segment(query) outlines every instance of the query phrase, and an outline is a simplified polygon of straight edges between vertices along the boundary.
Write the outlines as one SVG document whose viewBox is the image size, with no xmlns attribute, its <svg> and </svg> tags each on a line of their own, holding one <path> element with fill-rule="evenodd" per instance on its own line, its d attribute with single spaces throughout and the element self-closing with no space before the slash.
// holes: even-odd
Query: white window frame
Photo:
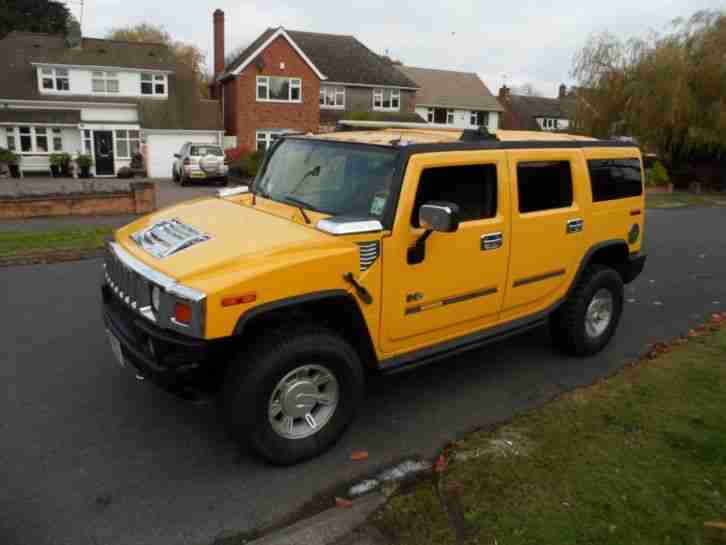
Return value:
<svg viewBox="0 0 726 545">
<path fill-rule="evenodd" d="M 114 157 L 120 159 L 131 159 L 135 153 L 132 149 L 132 143 L 136 143 L 136 150 L 139 151 L 141 146 L 140 129 L 116 129 L 113 131 L 114 151 Z M 125 155 L 119 152 L 119 143 L 125 143 L 127 152 Z M 131 136 L 133 132 L 136 136 Z"/>
<path fill-rule="evenodd" d="M 345 109 L 345 87 L 341 86 L 325 85 L 321 85 L 320 90 L 320 109 L 338 109 L 340 110 Z"/>
<path fill-rule="evenodd" d="M 63 152 L 63 139 L 62 130 L 58 127 L 43 125 L 38 125 L 22 124 L 17 126 L 5 127 L 3 131 L 6 145 L 13 152 L 20 155 L 47 155 Z M 21 133 L 25 137 L 30 137 L 30 150 L 26 151 L 22 151 L 21 135 L 20 128 L 29 128 L 29 133 Z M 45 138 L 47 151 L 39 150 L 38 142 L 38 138 Z M 9 146 L 8 138 L 13 138 L 13 148 Z M 55 147 L 56 140 L 60 140 L 60 150 Z"/>
<path fill-rule="evenodd" d="M 139 96 L 144 97 L 168 97 L 168 78 L 166 74 L 142 72 L 140 75 L 139 92 Z M 151 84 L 151 93 L 144 93 L 143 90 L 144 84 Z M 157 85 L 163 85 L 163 92 L 157 92 Z"/>
<path fill-rule="evenodd" d="M 434 123 L 435 109 L 436 108 L 430 107 L 428 108 L 427 109 L 427 122 L 432 124 Z"/>
<path fill-rule="evenodd" d="M 70 70 L 66 68 L 37 67 L 38 86 L 40 93 L 70 93 L 71 88 L 70 83 Z M 48 88 L 44 88 L 44 80 L 51 80 L 52 87 Z M 65 81 L 65 85 L 60 84 L 61 81 Z"/>
<path fill-rule="evenodd" d="M 373 88 L 373 111 L 400 111 L 401 97 L 401 93 L 399 88 L 382 87 L 382 88 Z M 388 94 L 388 101 L 390 105 L 389 107 L 384 107 L 383 104 L 385 100 Z M 394 99 L 396 104 L 394 107 Z"/>
<path fill-rule="evenodd" d="M 275 139 L 285 132 L 285 130 L 258 130 L 255 134 L 255 150 L 260 151 L 267 151 L 272 144 Z M 264 143 L 265 147 L 263 150 L 260 150 L 260 143 Z"/>
<path fill-rule="evenodd" d="M 302 103 L 302 79 L 294 77 L 274 76 L 256 76 L 255 98 L 257 102 L 297 103 Z M 270 99 L 270 78 L 288 79 L 288 99 Z M 298 98 L 293 100 L 293 90 L 298 90 Z M 260 90 L 265 88 L 264 96 L 260 97 Z"/>
<path fill-rule="evenodd" d="M 83 153 L 87 155 L 94 156 L 93 135 L 93 130 L 89 129 L 84 129 L 82 132 L 82 145 Z"/>
<path fill-rule="evenodd" d="M 451 125 L 455 124 L 455 110 L 451 109 L 447 109 L 446 111 L 447 115 L 446 123 L 447 125 Z"/>
<path fill-rule="evenodd" d="M 91 90 L 93 94 L 99 94 L 103 95 L 107 94 L 116 95 L 120 93 L 120 81 L 118 72 L 110 71 L 97 71 L 95 70 L 91 72 Z M 101 82 L 103 89 L 99 90 L 94 89 L 94 83 Z M 113 83 L 115 81 L 115 90 L 111 90 L 109 84 Z"/>
<path fill-rule="evenodd" d="M 478 126 L 489 127 L 490 115 L 489 111 L 481 110 L 470 111 L 470 126 Z M 485 123 L 482 123 L 480 126 L 477 122 L 478 114 L 480 113 L 483 115 Z"/>
</svg>

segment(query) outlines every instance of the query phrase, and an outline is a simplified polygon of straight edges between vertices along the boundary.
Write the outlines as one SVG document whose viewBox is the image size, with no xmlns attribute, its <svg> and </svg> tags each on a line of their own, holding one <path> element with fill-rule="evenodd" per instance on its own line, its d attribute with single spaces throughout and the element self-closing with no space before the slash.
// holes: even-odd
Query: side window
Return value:
<svg viewBox="0 0 726 545">
<path fill-rule="evenodd" d="M 642 177 L 640 161 L 635 158 L 630 159 L 620 159 L 588 160 L 588 166 L 591 182 L 593 202 L 598 202 L 638 196 L 642 195 Z"/>
<path fill-rule="evenodd" d="M 519 207 L 519 213 L 525 213 L 551 209 L 563 208 L 571 206 L 573 201 L 572 175 L 569 161 L 547 161 L 545 162 L 522 162 L 517 164 L 517 180 Z"/>
<path fill-rule="evenodd" d="M 461 222 L 495 217 L 497 210 L 497 170 L 495 164 L 484 164 L 474 165 L 430 168 L 423 170 L 420 178 L 411 220 L 413 227 L 419 227 L 418 214 L 420 207 L 428 201 L 447 201 L 459 205 Z"/>
</svg>

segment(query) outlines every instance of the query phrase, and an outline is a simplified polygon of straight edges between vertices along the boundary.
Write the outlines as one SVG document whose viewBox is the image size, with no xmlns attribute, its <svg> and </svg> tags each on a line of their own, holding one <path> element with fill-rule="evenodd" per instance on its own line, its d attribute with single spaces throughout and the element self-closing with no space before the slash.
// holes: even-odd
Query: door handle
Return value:
<svg viewBox="0 0 726 545">
<path fill-rule="evenodd" d="M 481 251 L 495 250 L 503 246 L 503 236 L 501 232 L 496 232 L 498 233 L 494 233 L 483 235 L 480 240 L 480 247 Z"/>
<path fill-rule="evenodd" d="M 566 226 L 566 233 L 568 234 L 577 233 L 583 231 L 584 225 L 584 221 L 579 218 L 567 221 Z"/>
</svg>

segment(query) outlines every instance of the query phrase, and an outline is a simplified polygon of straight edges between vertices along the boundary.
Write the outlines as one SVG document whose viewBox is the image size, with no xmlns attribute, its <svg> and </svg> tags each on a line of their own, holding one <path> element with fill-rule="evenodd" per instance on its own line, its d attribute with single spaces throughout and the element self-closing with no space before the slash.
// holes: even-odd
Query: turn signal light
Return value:
<svg viewBox="0 0 726 545">
<path fill-rule="evenodd" d="M 174 317 L 177 322 L 184 324 L 190 324 L 192 320 L 192 311 L 190 307 L 186 304 L 177 302 L 174 308 Z"/>
<path fill-rule="evenodd" d="M 258 295 L 254 292 L 244 294 L 235 296 L 231 296 L 223 298 L 221 303 L 223 307 L 235 306 L 236 305 L 250 303 L 256 301 L 257 296 Z"/>
</svg>

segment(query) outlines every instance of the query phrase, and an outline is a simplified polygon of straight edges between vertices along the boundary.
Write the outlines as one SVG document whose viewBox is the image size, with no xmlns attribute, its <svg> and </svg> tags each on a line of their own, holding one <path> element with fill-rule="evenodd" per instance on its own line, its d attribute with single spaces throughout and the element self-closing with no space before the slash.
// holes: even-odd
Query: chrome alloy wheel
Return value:
<svg viewBox="0 0 726 545">
<path fill-rule="evenodd" d="M 303 365 L 286 374 L 278 383 L 273 391 L 268 404 L 268 419 L 274 431 L 282 437 L 289 439 L 302 439 L 314 435 L 328 423 L 334 414 L 339 401 L 340 389 L 337 379 L 328 368 L 318 365 Z"/>
<path fill-rule="evenodd" d="M 593 339 L 597 338 L 604 333 L 610 324 L 614 313 L 614 303 L 612 294 L 609 290 L 602 288 L 596 292 L 588 306 L 585 316 L 585 326 L 587 335 Z"/>
</svg>

